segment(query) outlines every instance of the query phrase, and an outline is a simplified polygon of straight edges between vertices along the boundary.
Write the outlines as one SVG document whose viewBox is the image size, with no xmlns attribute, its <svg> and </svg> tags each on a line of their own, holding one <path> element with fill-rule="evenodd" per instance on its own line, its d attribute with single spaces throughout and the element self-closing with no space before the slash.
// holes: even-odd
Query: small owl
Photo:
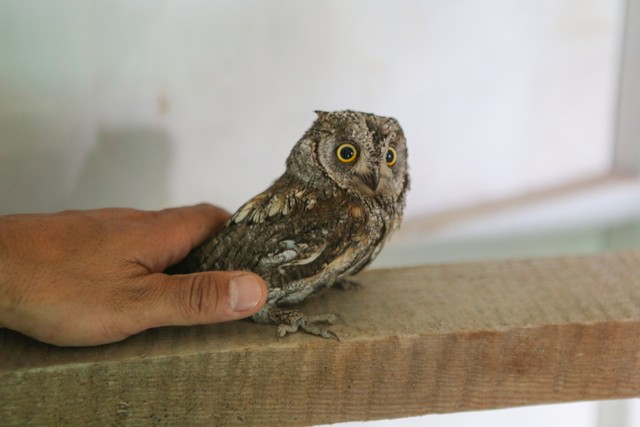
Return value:
<svg viewBox="0 0 640 427">
<path fill-rule="evenodd" d="M 251 271 L 263 277 L 269 288 L 267 304 L 251 318 L 256 322 L 278 325 L 278 337 L 301 330 L 327 338 L 338 338 L 325 326 L 337 320 L 334 314 L 308 315 L 288 307 L 324 289 L 336 285 L 348 287 L 358 284 L 348 279 L 370 263 L 378 254 L 392 231 L 398 228 L 402 219 L 409 182 L 406 140 L 396 119 L 352 111 L 318 112 L 316 121 L 293 148 L 287 160 L 285 173 L 265 191 L 247 202 L 207 241 L 195 249 L 180 263 L 171 269 L 170 273 L 185 273 L 209 270 L 242 270 Z"/>
</svg>

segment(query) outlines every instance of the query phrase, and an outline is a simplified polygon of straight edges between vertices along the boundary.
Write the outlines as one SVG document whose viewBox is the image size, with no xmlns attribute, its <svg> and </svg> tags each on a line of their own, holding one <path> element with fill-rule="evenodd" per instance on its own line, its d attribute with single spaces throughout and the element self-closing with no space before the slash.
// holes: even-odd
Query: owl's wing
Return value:
<svg viewBox="0 0 640 427">
<path fill-rule="evenodd" d="M 361 240 L 368 237 L 365 229 L 366 217 L 364 209 L 348 198 L 342 199 L 319 197 L 303 188 L 287 187 L 280 190 L 275 186 L 249 201 L 234 214 L 227 225 L 202 247 L 200 258 L 203 269 L 248 270 L 263 276 L 272 288 L 293 286 L 310 289 L 322 282 L 333 282 L 341 274 L 353 266 L 366 243 Z"/>
</svg>

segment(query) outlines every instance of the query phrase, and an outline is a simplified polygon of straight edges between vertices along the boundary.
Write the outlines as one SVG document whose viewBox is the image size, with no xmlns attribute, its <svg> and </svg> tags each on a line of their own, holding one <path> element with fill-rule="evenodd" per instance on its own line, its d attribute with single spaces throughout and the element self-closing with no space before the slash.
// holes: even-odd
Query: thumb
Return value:
<svg viewBox="0 0 640 427">
<path fill-rule="evenodd" d="M 214 271 L 180 275 L 167 275 L 159 273 L 147 276 L 156 283 L 149 284 L 154 290 L 151 299 L 145 301 L 146 327 L 181 325 L 210 324 L 240 319 L 253 315 L 265 304 L 268 292 L 267 287 L 263 279 L 256 275 L 248 272 L 228 272 Z"/>
</svg>

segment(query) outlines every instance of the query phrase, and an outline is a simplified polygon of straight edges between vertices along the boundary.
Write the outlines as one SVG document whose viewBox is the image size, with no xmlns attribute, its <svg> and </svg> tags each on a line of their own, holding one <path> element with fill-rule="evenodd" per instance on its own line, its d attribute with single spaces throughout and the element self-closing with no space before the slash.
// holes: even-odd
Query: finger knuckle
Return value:
<svg viewBox="0 0 640 427">
<path fill-rule="evenodd" d="M 188 317 L 203 318 L 208 317 L 215 308 L 217 299 L 217 293 L 216 288 L 209 278 L 202 275 L 194 275 L 188 285 L 184 289 L 184 294 L 182 299 L 183 303 L 183 309 Z"/>
</svg>

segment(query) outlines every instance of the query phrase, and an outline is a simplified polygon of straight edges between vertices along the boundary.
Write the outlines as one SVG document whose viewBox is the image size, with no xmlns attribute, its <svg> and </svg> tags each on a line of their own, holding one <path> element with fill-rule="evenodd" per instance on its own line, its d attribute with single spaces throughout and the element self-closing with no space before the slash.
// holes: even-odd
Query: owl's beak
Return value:
<svg viewBox="0 0 640 427">
<path fill-rule="evenodd" d="M 361 175 L 361 178 L 367 187 L 369 187 L 374 193 L 377 189 L 379 184 L 380 178 L 380 173 L 377 168 L 369 171 L 365 174 Z"/>
</svg>

